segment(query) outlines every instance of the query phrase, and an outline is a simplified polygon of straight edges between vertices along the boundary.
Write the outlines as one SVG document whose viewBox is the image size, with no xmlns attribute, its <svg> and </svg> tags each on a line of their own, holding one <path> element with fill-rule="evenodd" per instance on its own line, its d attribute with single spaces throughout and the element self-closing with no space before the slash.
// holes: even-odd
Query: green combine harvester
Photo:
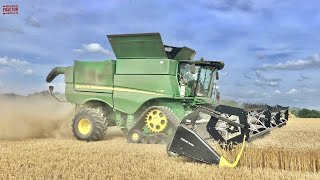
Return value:
<svg viewBox="0 0 320 180">
<path fill-rule="evenodd" d="M 141 34 L 124 34 L 107 36 L 117 59 L 93 62 L 89 61 L 75 61 L 74 66 L 53 68 L 45 80 L 49 83 L 60 74 L 65 74 L 65 94 L 67 101 L 76 105 L 75 113 L 71 123 L 74 135 L 77 139 L 87 141 L 96 141 L 102 138 L 108 126 L 116 126 L 126 133 L 127 140 L 132 143 L 167 143 L 167 150 L 169 155 L 184 155 L 203 162 L 224 165 L 229 163 L 214 151 L 205 141 L 211 138 L 222 144 L 239 143 L 250 140 L 286 123 L 288 119 L 288 108 L 279 106 L 273 107 L 269 106 L 249 107 L 243 109 L 226 106 L 218 105 L 217 100 L 219 93 L 215 86 L 215 80 L 219 79 L 218 71 L 224 67 L 224 62 L 218 61 L 192 60 L 197 52 L 187 47 L 176 47 L 164 45 L 159 33 L 145 33 Z M 48 89 L 53 92 L 53 85 Z M 208 160 L 208 155 L 213 158 Z"/>
</svg>

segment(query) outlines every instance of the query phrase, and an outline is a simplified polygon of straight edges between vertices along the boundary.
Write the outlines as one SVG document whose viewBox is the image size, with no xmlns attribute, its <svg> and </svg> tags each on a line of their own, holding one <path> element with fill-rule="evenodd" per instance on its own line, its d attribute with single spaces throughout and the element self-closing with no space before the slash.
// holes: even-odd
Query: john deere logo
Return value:
<svg viewBox="0 0 320 180">
<path fill-rule="evenodd" d="M 192 143 L 188 141 L 183 138 L 181 138 L 181 140 L 193 147 L 194 147 L 194 143 L 193 145 Z"/>
</svg>

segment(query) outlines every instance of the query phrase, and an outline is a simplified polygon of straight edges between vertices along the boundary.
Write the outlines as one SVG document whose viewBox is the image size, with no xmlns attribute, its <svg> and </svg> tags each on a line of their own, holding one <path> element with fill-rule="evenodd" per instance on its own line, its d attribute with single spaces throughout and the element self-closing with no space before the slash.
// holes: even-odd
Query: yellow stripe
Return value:
<svg viewBox="0 0 320 180">
<path fill-rule="evenodd" d="M 128 92 L 139 93 L 143 94 L 158 95 L 163 95 L 163 94 L 151 92 L 139 90 L 135 90 L 126 88 L 116 88 L 115 86 L 114 91 Z"/>
<path fill-rule="evenodd" d="M 75 85 L 75 88 L 84 89 L 91 89 L 106 90 L 113 90 L 113 87 L 100 86 L 88 85 Z"/>
<path fill-rule="evenodd" d="M 163 94 L 157 93 L 145 91 L 140 90 L 136 90 L 125 88 L 120 88 L 114 87 L 116 88 L 103 86 L 86 85 L 75 85 L 75 88 L 80 89 L 89 89 L 106 90 L 112 90 L 122 92 L 126 92 L 139 93 L 143 94 L 158 95 L 165 95 Z"/>
</svg>

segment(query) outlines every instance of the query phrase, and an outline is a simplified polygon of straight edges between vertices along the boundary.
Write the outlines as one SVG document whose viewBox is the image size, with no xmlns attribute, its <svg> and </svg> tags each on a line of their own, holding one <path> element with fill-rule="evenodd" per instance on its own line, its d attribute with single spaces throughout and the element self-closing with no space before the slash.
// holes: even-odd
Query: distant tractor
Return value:
<svg viewBox="0 0 320 180">
<path fill-rule="evenodd" d="M 164 45 L 159 33 L 146 33 L 142 34 L 132 34 L 110 35 L 107 36 L 112 47 L 117 60 L 108 60 L 96 62 L 84 61 L 75 61 L 74 66 L 53 68 L 46 80 L 49 84 L 58 74 L 65 74 L 65 94 L 67 101 L 76 105 L 76 111 L 72 121 L 72 127 L 75 137 L 80 140 L 89 141 L 96 141 L 101 139 L 108 126 L 116 126 L 121 128 L 127 135 L 127 141 L 134 143 L 166 143 L 172 138 L 181 120 L 195 108 L 199 105 L 213 109 L 215 101 L 215 86 L 214 80 L 218 78 L 218 71 L 224 67 L 224 63 L 220 61 L 204 61 L 203 59 L 196 61 L 192 60 L 197 52 L 187 47 L 176 47 Z M 50 89 L 52 93 L 53 88 L 51 85 Z"/>
</svg>

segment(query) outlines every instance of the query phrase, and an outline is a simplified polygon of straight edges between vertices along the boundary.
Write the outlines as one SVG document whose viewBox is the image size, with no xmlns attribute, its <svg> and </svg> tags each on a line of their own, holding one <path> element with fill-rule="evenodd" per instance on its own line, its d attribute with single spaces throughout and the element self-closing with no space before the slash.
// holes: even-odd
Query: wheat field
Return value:
<svg viewBox="0 0 320 180">
<path fill-rule="evenodd" d="M 5 98 L 0 99 L 0 112 L 3 116 L 0 120 L 0 173 L 0 179 L 320 179 L 320 119 L 310 119 L 290 118 L 288 125 L 280 129 L 276 129 L 262 139 L 257 140 L 247 145 L 238 167 L 233 169 L 219 167 L 196 162 L 186 158 L 170 158 L 166 156 L 165 145 L 133 144 L 127 143 L 122 133 L 116 128 L 109 128 L 103 140 L 98 142 L 83 142 L 75 140 L 72 136 L 69 124 L 72 114 L 72 107 L 68 104 L 60 104 L 42 97 L 9 100 Z M 224 152 L 220 150 L 230 160 L 235 157 L 237 149 L 230 152 Z"/>
</svg>

